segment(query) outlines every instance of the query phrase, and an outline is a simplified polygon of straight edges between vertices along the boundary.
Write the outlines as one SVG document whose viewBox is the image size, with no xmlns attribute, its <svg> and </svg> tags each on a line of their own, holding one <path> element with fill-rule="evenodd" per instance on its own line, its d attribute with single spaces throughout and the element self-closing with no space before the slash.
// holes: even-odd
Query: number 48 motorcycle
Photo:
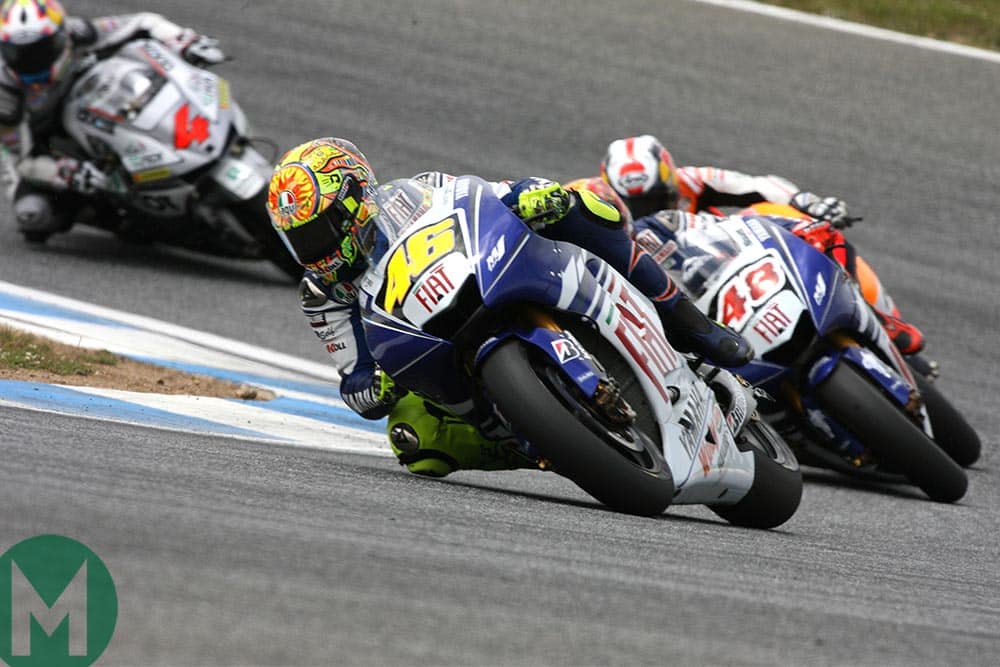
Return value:
<svg viewBox="0 0 1000 667">
<path fill-rule="evenodd" d="M 756 386 L 764 389 L 773 400 L 761 402 L 765 417 L 794 445 L 801 462 L 833 469 L 850 475 L 886 481 L 909 481 L 935 500 L 954 503 L 966 493 L 968 479 L 959 464 L 968 465 L 979 456 L 979 439 L 956 410 L 922 378 L 912 373 L 857 288 L 839 265 L 765 215 L 733 215 L 719 222 L 695 218 L 670 231 L 671 239 L 647 238 L 647 247 L 658 246 L 657 258 L 682 285 L 704 312 L 742 333 L 754 346 L 758 358 L 738 371 Z"/>
<path fill-rule="evenodd" d="M 769 529 L 787 521 L 799 506 L 802 484 L 798 463 L 784 441 L 756 414 L 754 390 L 727 371 L 703 368 L 697 372 L 668 344 L 653 306 L 608 264 L 578 247 L 538 237 L 494 195 L 491 185 L 475 177 L 462 177 L 438 190 L 412 180 L 395 181 L 379 189 L 378 231 L 365 244 L 372 265 L 360 282 L 362 311 L 368 344 L 380 366 L 402 386 L 461 416 L 474 411 L 498 416 L 515 437 L 526 456 L 572 481 L 595 498 L 615 510 L 642 515 L 660 514 L 671 504 L 704 504 L 732 524 Z"/>
<path fill-rule="evenodd" d="M 109 56 L 98 60 L 78 74 L 65 103 L 62 120 L 70 139 L 52 147 L 73 157 L 90 159 L 109 175 L 109 187 L 82 222 L 110 230 L 124 238 L 176 245 L 210 254 L 249 259 L 268 259 L 292 278 L 301 278 L 302 271 L 271 228 L 264 203 L 272 165 L 251 144 L 246 116 L 231 95 L 226 79 L 189 64 L 155 40 L 139 39 L 128 43 Z M 44 242 L 49 235 L 26 231 L 27 241 Z"/>
</svg>

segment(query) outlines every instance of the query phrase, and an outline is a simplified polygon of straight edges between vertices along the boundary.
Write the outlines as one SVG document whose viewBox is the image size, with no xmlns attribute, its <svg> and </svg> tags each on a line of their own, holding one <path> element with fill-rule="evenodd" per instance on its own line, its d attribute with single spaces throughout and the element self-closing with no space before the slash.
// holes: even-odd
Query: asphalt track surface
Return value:
<svg viewBox="0 0 1000 667">
<path fill-rule="evenodd" d="M 251 444 L 0 409 L 0 550 L 37 533 L 63 533 L 84 542 L 103 558 L 116 581 L 121 605 L 116 635 L 101 664 L 994 664 L 1000 651 L 1000 591 L 996 324 L 1000 323 L 998 208 L 1000 75 L 997 65 L 686 2 L 546 3 L 502 2 L 165 2 L 155 9 L 219 37 L 234 60 L 220 67 L 259 133 L 287 147 L 321 134 L 349 137 L 365 150 L 383 179 L 431 168 L 496 177 L 532 174 L 566 179 L 593 173 L 609 139 L 646 131 L 661 135 L 682 164 L 715 164 L 792 176 L 800 185 L 844 196 L 866 221 L 850 232 L 911 319 L 921 323 L 945 372 L 940 385 L 984 437 L 984 456 L 970 474 L 969 493 L 957 506 L 936 505 L 908 487 L 873 487 L 810 473 L 799 513 L 779 531 L 759 532 L 730 528 L 701 507 L 673 509 L 659 519 L 638 519 L 604 511 L 566 482 L 544 473 L 460 474 L 441 483 L 409 476 L 389 460 Z M 8 216 L 0 218 L 0 278 L 276 348 L 323 363 L 323 354 L 297 313 L 294 290 L 271 267 L 126 245 L 98 233 L 75 231 L 38 250 L 24 248 Z M 136 10 L 139 2 L 72 2 L 81 15 Z"/>
</svg>

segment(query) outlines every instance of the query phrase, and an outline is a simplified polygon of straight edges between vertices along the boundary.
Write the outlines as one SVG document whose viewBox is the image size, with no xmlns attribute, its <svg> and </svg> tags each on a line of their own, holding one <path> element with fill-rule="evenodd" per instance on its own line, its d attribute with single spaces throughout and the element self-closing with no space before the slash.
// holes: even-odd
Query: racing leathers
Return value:
<svg viewBox="0 0 1000 667">
<path fill-rule="evenodd" d="M 215 64 L 225 59 L 215 40 L 174 24 L 158 14 L 146 12 L 90 19 L 66 16 L 64 25 L 71 47 L 65 72 L 46 83 L 25 83 L 6 67 L 0 68 L 0 165 L 5 193 L 12 202 L 18 229 L 30 240 L 42 240 L 51 232 L 64 231 L 73 223 L 73 216 L 85 206 L 92 196 L 106 187 L 107 177 L 95 164 L 72 154 L 79 152 L 62 127 L 61 116 L 62 103 L 77 75 L 97 58 L 111 53 L 132 39 L 147 38 L 158 40 L 193 64 Z"/>
<path fill-rule="evenodd" d="M 362 417 L 375 420 L 389 415 L 388 428 L 390 443 L 400 462 L 416 473 L 441 476 L 460 468 L 498 469 L 531 465 L 515 448 L 503 446 L 512 439 L 491 414 L 461 413 L 453 406 L 435 406 L 401 390 L 382 374 L 367 346 L 361 319 L 358 286 L 368 266 L 358 262 L 327 284 L 318 274 L 306 271 L 300 286 L 301 306 L 313 330 L 330 355 L 342 379 L 340 390 L 344 402 Z M 600 256 L 649 297 L 660 314 L 669 340 L 681 351 L 710 349 L 737 366 L 750 360 L 753 353 L 746 341 L 730 330 L 710 322 L 675 285 L 667 273 L 628 236 L 617 208 L 566 190 L 551 181 L 530 178 L 510 183 L 492 183 L 494 194 L 545 238 L 570 242 Z M 436 174 L 422 174 L 420 179 L 433 187 L 452 177 Z"/>
<path fill-rule="evenodd" d="M 838 262 L 856 281 L 895 345 L 904 354 L 916 354 L 924 347 L 924 337 L 918 328 L 902 319 L 898 308 L 881 284 L 875 272 L 846 239 L 841 230 L 853 222 L 843 201 L 834 197 L 821 197 L 803 190 L 787 179 L 775 175 L 753 176 L 738 171 L 711 167 L 684 166 L 676 169 L 679 198 L 678 208 L 689 213 L 709 212 L 720 213 L 720 207 L 745 207 L 765 202 L 788 205 L 810 218 L 788 229 Z M 639 217 L 635 222 L 637 232 L 644 228 L 655 235 L 657 225 L 655 215 Z M 654 243 L 647 238 L 646 249 Z"/>
</svg>

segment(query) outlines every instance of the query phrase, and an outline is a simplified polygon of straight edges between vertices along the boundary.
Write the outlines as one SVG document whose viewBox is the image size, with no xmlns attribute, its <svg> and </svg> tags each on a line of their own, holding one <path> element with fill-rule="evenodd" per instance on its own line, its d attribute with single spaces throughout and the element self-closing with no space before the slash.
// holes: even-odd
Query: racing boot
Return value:
<svg viewBox="0 0 1000 667">
<path fill-rule="evenodd" d="M 692 353 L 702 357 L 709 363 L 718 366 L 733 368 L 742 366 L 753 360 L 755 353 L 751 345 L 743 336 L 726 326 L 714 321 L 701 312 L 687 296 L 681 295 L 667 304 L 655 303 L 661 318 L 667 338 L 673 347 L 682 353 Z"/>
<path fill-rule="evenodd" d="M 411 473 L 434 477 L 443 477 L 457 470 L 510 470 L 522 468 L 537 468 L 536 464 L 516 450 L 502 442 L 487 439 L 473 426 L 443 411 L 410 392 L 398 401 L 388 417 L 387 430 L 392 451 Z"/>
<path fill-rule="evenodd" d="M 906 322 L 898 317 L 898 313 L 891 315 L 874 308 L 872 308 L 896 348 L 904 355 L 915 355 L 924 348 L 925 341 L 922 332 L 915 326 Z"/>
</svg>

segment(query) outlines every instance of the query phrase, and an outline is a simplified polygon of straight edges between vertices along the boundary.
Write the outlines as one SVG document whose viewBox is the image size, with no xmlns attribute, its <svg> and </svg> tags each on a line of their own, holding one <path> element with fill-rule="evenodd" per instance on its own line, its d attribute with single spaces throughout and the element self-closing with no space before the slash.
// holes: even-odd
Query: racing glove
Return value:
<svg viewBox="0 0 1000 667">
<path fill-rule="evenodd" d="M 190 63 L 197 66 L 219 64 L 225 61 L 226 57 L 219 45 L 219 41 L 215 38 L 203 35 L 197 35 L 192 32 L 191 41 L 181 49 L 180 53 L 185 60 Z"/>
<path fill-rule="evenodd" d="M 353 410 L 365 419 L 379 419 L 388 415 L 399 399 L 408 392 L 396 385 L 391 378 L 380 369 L 368 367 L 357 369 L 342 379 L 341 387 L 341 395 L 345 403 Z"/>
<path fill-rule="evenodd" d="M 535 229 L 557 222 L 566 216 L 573 204 L 572 195 L 560 183 L 546 179 L 533 178 L 520 181 L 513 186 L 512 190 L 517 193 L 517 200 L 512 209 L 524 222 Z"/>
<path fill-rule="evenodd" d="M 108 188 L 108 176 L 90 161 L 81 161 L 67 157 L 56 160 L 58 178 L 64 183 L 67 189 L 86 195 L 91 195 Z"/>
<path fill-rule="evenodd" d="M 829 197 L 821 198 L 812 192 L 801 191 L 793 195 L 789 203 L 793 208 L 818 220 L 825 220 L 839 230 L 850 226 L 856 219 L 848 217 L 847 206 L 843 200 L 835 197 Z"/>
</svg>

